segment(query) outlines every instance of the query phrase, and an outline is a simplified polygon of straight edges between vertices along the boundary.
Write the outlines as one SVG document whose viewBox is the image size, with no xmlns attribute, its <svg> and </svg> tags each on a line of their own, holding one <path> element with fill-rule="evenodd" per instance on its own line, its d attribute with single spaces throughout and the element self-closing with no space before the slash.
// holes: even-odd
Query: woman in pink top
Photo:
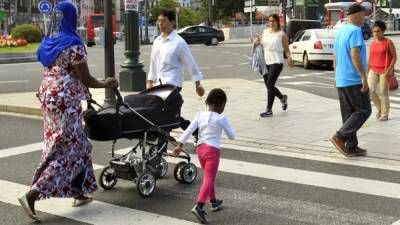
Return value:
<svg viewBox="0 0 400 225">
<path fill-rule="evenodd" d="M 370 47 L 369 59 L 368 66 L 369 71 L 368 76 L 368 81 L 370 92 L 370 97 L 374 104 L 377 108 L 377 112 L 376 117 L 381 121 L 388 121 L 389 106 L 389 102 L 388 87 L 387 83 L 389 76 L 393 76 L 393 71 L 397 58 L 395 47 L 392 41 L 384 37 L 384 33 L 386 29 L 385 23 L 381 21 L 376 21 L 373 26 L 373 31 L 374 39 Z"/>
</svg>

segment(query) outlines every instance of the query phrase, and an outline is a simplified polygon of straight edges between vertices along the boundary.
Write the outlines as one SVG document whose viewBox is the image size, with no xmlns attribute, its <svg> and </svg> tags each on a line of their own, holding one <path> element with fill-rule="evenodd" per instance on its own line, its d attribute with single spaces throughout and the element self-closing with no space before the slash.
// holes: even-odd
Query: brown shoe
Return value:
<svg viewBox="0 0 400 225">
<path fill-rule="evenodd" d="M 350 152 L 351 156 L 365 156 L 367 154 L 367 150 L 363 149 L 359 147 L 355 147 L 357 148 L 355 150 L 351 150 Z"/>
<path fill-rule="evenodd" d="M 338 151 L 347 157 L 349 157 L 351 156 L 350 153 L 345 145 L 344 141 L 341 140 L 337 135 L 333 135 L 329 140 L 330 140 L 332 144 L 336 147 Z"/>
</svg>

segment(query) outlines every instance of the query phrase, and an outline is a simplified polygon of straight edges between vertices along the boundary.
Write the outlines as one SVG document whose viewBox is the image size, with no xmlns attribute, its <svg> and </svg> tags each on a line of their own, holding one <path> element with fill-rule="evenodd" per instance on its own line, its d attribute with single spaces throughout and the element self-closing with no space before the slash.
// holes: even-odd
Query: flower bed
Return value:
<svg viewBox="0 0 400 225">
<path fill-rule="evenodd" d="M 28 44 L 26 40 L 22 38 L 18 39 L 14 39 L 10 36 L 12 35 L 4 36 L 6 35 L 0 35 L 0 48 L 13 47 L 26 46 Z"/>
</svg>

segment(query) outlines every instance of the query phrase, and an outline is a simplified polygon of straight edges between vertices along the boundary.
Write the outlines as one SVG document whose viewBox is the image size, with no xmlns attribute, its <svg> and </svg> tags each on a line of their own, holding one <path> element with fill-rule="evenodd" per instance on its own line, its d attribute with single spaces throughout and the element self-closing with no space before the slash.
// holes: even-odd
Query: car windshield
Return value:
<svg viewBox="0 0 400 225">
<path fill-rule="evenodd" d="M 325 31 L 320 31 L 316 32 L 316 35 L 318 39 L 334 39 L 335 37 L 335 32 L 333 31 L 329 31 L 323 30 Z"/>
</svg>

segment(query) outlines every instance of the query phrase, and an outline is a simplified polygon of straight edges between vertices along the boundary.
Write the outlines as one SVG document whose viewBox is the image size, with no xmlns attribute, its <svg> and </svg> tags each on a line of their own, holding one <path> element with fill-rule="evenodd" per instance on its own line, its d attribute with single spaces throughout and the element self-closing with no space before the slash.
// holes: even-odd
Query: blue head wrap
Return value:
<svg viewBox="0 0 400 225">
<path fill-rule="evenodd" d="M 37 52 L 38 60 L 46 67 L 53 63 L 58 57 L 61 52 L 65 49 L 75 45 L 84 45 L 76 31 L 77 27 L 77 10 L 73 3 L 66 1 L 57 4 L 53 9 L 52 14 L 50 26 L 46 35 L 43 39 L 39 48 Z"/>
</svg>

